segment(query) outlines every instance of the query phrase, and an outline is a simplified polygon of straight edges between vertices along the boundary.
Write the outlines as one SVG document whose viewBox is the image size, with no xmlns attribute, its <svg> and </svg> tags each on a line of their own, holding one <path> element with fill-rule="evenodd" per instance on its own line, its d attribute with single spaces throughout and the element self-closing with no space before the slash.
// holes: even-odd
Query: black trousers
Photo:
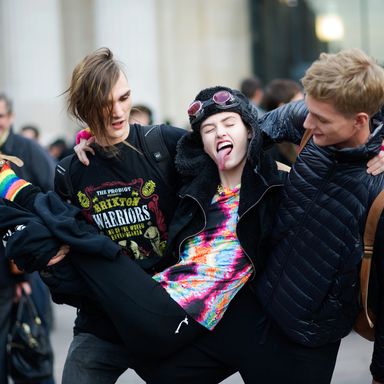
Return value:
<svg viewBox="0 0 384 384">
<path fill-rule="evenodd" d="M 132 353 L 132 357 L 145 360 L 163 358 L 170 355 L 191 342 L 198 336 L 209 332 L 188 315 L 169 295 L 165 289 L 134 262 L 122 253 L 115 261 L 88 256 L 71 256 L 72 263 L 82 276 L 92 291 L 96 300 L 100 303 L 116 327 L 129 353 Z"/>
<path fill-rule="evenodd" d="M 330 344 L 317 348 L 308 348 L 291 341 L 266 317 L 253 294 L 248 287 L 244 287 L 234 299 L 225 315 L 214 331 L 197 339 L 193 343 L 166 360 L 154 363 L 146 362 L 137 367 L 136 372 L 149 384 L 158 384 L 162 383 L 173 384 L 197 384 L 201 383 L 208 384 L 219 383 L 227 377 L 238 371 L 245 383 L 254 384 L 273 384 L 277 383 L 292 384 L 330 384 L 333 373 L 340 342 Z"/>
<path fill-rule="evenodd" d="M 218 383 L 238 370 L 245 383 L 277 383 L 281 381 L 287 384 L 330 384 L 340 342 L 330 344 L 317 348 L 308 348 L 291 341 L 266 317 L 255 296 L 246 285 L 236 296 L 223 318 L 213 332 L 209 332 L 187 315 L 162 287 L 131 260 L 122 254 L 116 261 L 84 256 L 72 257 L 72 261 L 112 320 L 132 357 L 132 366 L 141 377 L 149 384 L 171 384 Z"/>
</svg>

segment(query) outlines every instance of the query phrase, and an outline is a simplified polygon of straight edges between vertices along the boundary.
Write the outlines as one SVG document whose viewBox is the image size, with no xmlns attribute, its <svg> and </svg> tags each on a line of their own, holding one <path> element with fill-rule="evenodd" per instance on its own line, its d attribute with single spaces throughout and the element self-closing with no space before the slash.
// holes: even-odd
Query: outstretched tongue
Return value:
<svg viewBox="0 0 384 384">
<path fill-rule="evenodd" d="M 217 156 L 219 168 L 221 170 L 223 170 L 225 166 L 225 162 L 228 156 L 232 149 L 233 148 L 229 146 L 222 149 L 218 152 Z"/>
</svg>

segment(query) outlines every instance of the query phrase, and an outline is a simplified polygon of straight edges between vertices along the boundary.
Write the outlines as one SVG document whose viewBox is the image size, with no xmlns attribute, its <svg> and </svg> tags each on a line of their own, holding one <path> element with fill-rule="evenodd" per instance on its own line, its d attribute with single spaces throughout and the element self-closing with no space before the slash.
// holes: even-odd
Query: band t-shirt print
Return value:
<svg viewBox="0 0 384 384">
<path fill-rule="evenodd" d="M 88 218 L 97 225 L 99 229 L 113 240 L 130 250 L 136 260 L 142 260 L 152 257 L 162 257 L 166 243 L 164 236 L 166 232 L 166 228 L 163 215 L 158 205 L 159 196 L 155 193 L 156 187 L 156 183 L 152 180 L 148 180 L 144 182 L 143 178 L 133 179 L 130 183 L 118 182 L 119 181 L 104 183 L 97 187 L 91 186 L 86 187 L 84 191 L 78 191 L 78 200 Z M 139 242 L 135 241 L 137 237 L 145 239 Z"/>
<path fill-rule="evenodd" d="M 96 225 L 102 232 L 114 241 L 126 248 L 128 254 L 133 258 L 145 269 L 151 269 L 163 256 L 168 238 L 168 225 L 177 203 L 177 199 L 174 192 L 165 184 L 142 154 L 123 143 L 116 145 L 118 156 L 112 156 L 99 148 L 95 147 L 95 156 L 90 157 L 90 163 L 86 169 L 79 161 L 71 169 L 71 178 L 74 189 L 72 202 L 80 208 L 88 222 Z M 128 141 L 134 146 L 139 149 L 136 129 L 132 129 Z"/>
</svg>

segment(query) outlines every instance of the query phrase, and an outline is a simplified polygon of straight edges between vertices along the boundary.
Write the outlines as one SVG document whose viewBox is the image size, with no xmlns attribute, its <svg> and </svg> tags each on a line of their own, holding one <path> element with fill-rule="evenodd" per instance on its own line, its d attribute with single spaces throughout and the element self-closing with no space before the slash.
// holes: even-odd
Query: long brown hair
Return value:
<svg viewBox="0 0 384 384">
<path fill-rule="evenodd" d="M 73 71 L 69 88 L 66 90 L 69 113 L 79 120 L 79 122 L 89 127 L 92 133 L 108 144 L 108 139 L 106 133 L 106 129 L 111 119 L 112 105 L 112 100 L 110 100 L 110 94 L 113 87 L 116 83 L 122 71 L 121 64 L 114 59 L 111 50 L 107 48 L 101 48 L 88 55 L 77 65 Z"/>
</svg>

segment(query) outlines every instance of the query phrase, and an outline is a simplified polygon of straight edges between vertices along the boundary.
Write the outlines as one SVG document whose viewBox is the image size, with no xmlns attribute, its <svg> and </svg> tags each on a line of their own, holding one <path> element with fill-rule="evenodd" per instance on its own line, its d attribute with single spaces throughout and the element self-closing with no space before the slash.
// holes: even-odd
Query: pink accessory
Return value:
<svg viewBox="0 0 384 384">
<path fill-rule="evenodd" d="M 77 133 L 76 138 L 76 145 L 79 144 L 81 139 L 83 139 L 87 140 L 93 136 L 89 128 L 86 128 Z"/>
</svg>

